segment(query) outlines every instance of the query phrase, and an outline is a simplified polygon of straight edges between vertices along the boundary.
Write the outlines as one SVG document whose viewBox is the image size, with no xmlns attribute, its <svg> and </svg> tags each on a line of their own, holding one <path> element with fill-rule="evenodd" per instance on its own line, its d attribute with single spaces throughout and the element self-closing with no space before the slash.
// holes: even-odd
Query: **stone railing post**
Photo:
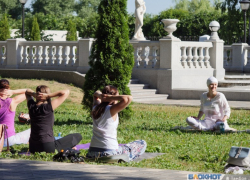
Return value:
<svg viewBox="0 0 250 180">
<path fill-rule="evenodd" d="M 92 38 L 87 38 L 85 39 L 80 39 L 79 42 L 78 48 L 77 50 L 79 54 L 79 66 L 77 67 L 77 71 L 81 73 L 82 73 L 86 74 L 89 69 L 90 68 L 88 63 L 89 61 L 89 57 L 91 53 L 91 50 L 94 39 Z"/>
<path fill-rule="evenodd" d="M 245 55 L 244 51 L 245 53 L 244 48 L 245 47 L 249 45 L 246 43 L 235 43 L 233 44 L 232 45 L 232 66 L 230 67 L 230 71 L 243 72 L 244 70 L 245 63 L 245 59 L 246 53 Z"/>
<path fill-rule="evenodd" d="M 224 41 L 220 39 L 211 39 L 206 42 L 211 42 L 213 43 L 213 47 L 209 49 L 210 59 L 210 64 L 214 70 L 213 75 L 215 77 L 219 80 L 223 80 L 225 76 L 224 61 Z"/>
<path fill-rule="evenodd" d="M 26 40 L 22 38 L 19 38 L 15 39 L 7 39 L 7 60 L 6 69 L 18 69 L 18 63 L 21 59 L 20 52 L 19 41 L 26 41 Z"/>
</svg>

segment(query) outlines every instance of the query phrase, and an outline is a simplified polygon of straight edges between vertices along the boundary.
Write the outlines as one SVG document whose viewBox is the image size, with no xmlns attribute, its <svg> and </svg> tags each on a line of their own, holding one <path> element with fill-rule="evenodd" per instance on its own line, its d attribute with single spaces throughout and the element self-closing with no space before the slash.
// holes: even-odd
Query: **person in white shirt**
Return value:
<svg viewBox="0 0 250 180">
<path fill-rule="evenodd" d="M 108 156 L 112 155 L 127 154 L 129 158 L 129 162 L 137 158 L 144 153 L 147 145 L 144 140 L 137 140 L 127 144 L 119 146 L 117 139 L 117 128 L 119 123 L 119 119 L 118 112 L 122 111 L 125 108 L 130 104 L 132 100 L 132 96 L 128 95 L 120 95 L 116 87 L 109 85 L 102 90 L 102 92 L 96 91 L 93 96 L 93 106 L 91 115 L 93 120 L 93 135 L 91 141 L 89 150 L 87 154 L 87 158 L 96 158 Z"/>
<path fill-rule="evenodd" d="M 215 77 L 211 77 L 207 79 L 208 92 L 203 93 L 201 96 L 200 100 L 201 102 L 200 109 L 199 113 L 197 117 L 193 116 L 187 118 L 186 121 L 190 126 L 196 129 L 205 131 L 210 130 L 214 130 L 219 129 L 221 123 L 224 123 L 225 127 L 224 125 L 225 130 L 229 130 L 230 128 L 227 122 L 227 120 L 230 116 L 230 108 L 226 98 L 223 93 L 217 92 L 218 81 Z M 200 118 L 204 115 L 202 114 L 206 114 L 204 120 L 200 120 Z"/>
</svg>

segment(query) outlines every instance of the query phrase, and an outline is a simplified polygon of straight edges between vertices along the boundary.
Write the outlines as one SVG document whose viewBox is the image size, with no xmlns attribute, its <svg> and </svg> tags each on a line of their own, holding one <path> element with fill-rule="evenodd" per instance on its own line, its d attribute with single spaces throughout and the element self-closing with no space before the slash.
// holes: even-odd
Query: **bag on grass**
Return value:
<svg viewBox="0 0 250 180">
<path fill-rule="evenodd" d="M 250 148 L 246 147 L 238 147 L 232 146 L 230 150 L 229 155 L 228 164 L 236 165 L 239 166 L 250 167 Z"/>
<path fill-rule="evenodd" d="M 30 123 L 30 119 L 29 114 L 26 114 L 22 112 L 20 113 L 19 114 L 18 118 L 20 123 L 30 124 L 28 123 Z"/>
<path fill-rule="evenodd" d="M 61 162 L 70 160 L 73 164 L 74 163 L 84 162 L 84 158 L 81 156 L 79 156 L 80 152 L 80 151 L 74 149 L 68 148 L 64 150 L 62 150 L 52 158 L 54 159 L 52 160 Z"/>
<path fill-rule="evenodd" d="M 5 133 L 5 131 L 7 136 L 7 130 L 6 132 L 7 126 L 4 124 L 0 124 L 0 152 L 1 154 L 4 145 L 4 141 Z M 7 151 L 9 151 L 9 147 L 8 136 L 7 137 Z"/>
</svg>

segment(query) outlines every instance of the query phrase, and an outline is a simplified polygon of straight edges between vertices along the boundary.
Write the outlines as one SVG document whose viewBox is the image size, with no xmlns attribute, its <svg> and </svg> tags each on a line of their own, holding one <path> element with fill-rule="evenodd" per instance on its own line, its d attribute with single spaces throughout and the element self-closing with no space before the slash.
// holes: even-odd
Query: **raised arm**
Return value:
<svg viewBox="0 0 250 180">
<path fill-rule="evenodd" d="M 69 95 L 70 91 L 68 90 L 63 90 L 53 93 L 47 94 L 47 98 L 51 98 L 56 97 L 58 98 L 52 100 L 51 102 L 53 110 L 54 110 L 64 102 Z M 39 97 L 39 94 L 43 94 L 41 93 L 38 94 Z"/>
<path fill-rule="evenodd" d="M 27 89 L 19 89 L 15 90 L 7 90 L 7 96 L 10 97 L 14 95 L 18 95 L 14 97 L 13 96 L 12 101 L 10 107 L 11 112 L 12 111 L 16 111 L 16 109 L 17 105 L 25 100 L 25 94 L 24 94 L 26 90 Z"/>
<path fill-rule="evenodd" d="M 113 116 L 124 109 L 125 108 L 130 104 L 132 100 L 132 96 L 130 95 L 109 95 L 103 94 L 99 94 L 97 95 L 100 100 L 101 98 L 101 102 L 112 102 L 119 101 L 119 102 L 113 105 L 112 106 L 110 109 L 111 116 Z"/>
<path fill-rule="evenodd" d="M 98 90 L 94 93 L 93 98 L 93 107 L 101 103 L 101 99 L 98 97 L 103 93 L 99 90 Z"/>
</svg>

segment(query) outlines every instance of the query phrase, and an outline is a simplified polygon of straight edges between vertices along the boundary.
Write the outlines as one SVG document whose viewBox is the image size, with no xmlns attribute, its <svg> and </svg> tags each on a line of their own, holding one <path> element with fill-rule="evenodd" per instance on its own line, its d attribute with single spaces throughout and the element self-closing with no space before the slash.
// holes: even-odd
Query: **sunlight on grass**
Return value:
<svg viewBox="0 0 250 180">
<path fill-rule="evenodd" d="M 119 143 L 127 143 L 139 139 L 145 139 L 148 145 L 146 152 L 155 152 L 166 153 L 165 155 L 139 162 L 126 163 L 118 164 L 121 166 L 144 167 L 151 168 L 170 169 L 191 171 L 223 173 L 223 168 L 226 163 L 229 151 L 231 146 L 239 146 L 250 147 L 249 139 L 249 134 L 245 133 L 229 134 L 217 134 L 210 132 L 185 132 L 177 130 L 171 130 L 172 127 L 181 125 L 186 126 L 185 118 L 191 115 L 197 115 L 199 108 L 195 107 L 184 107 L 157 105 L 148 105 L 133 103 L 132 108 L 134 111 L 134 116 L 130 119 L 121 119 L 118 129 L 118 139 Z M 71 94 L 67 101 L 62 104 L 55 112 L 55 117 L 54 134 L 56 137 L 59 132 L 64 136 L 70 133 L 81 133 L 83 140 L 79 143 L 86 143 L 90 142 L 92 134 L 92 121 L 87 111 L 83 109 L 81 102 L 83 94 L 81 89 L 70 85 L 59 83 L 55 81 L 35 80 L 23 80 L 9 79 L 13 89 L 20 88 L 34 88 L 38 85 L 44 84 L 49 86 L 53 92 L 62 89 L 71 89 Z M 52 161 L 53 154 L 38 153 L 30 156 L 18 155 L 18 151 L 27 152 L 29 145 L 16 145 L 11 148 L 12 154 L 1 153 L 0 157 L 9 158 L 27 159 L 48 161 Z M 233 128 L 242 130 L 249 129 L 250 124 L 249 119 L 250 111 L 246 110 L 232 110 L 231 116 L 227 123 Z M 26 101 L 18 106 L 15 121 L 16 132 L 20 132 L 29 128 L 29 125 L 20 124 L 17 119 L 18 112 L 27 112 Z M 81 154 L 85 155 L 87 151 L 81 149 Z"/>
</svg>

